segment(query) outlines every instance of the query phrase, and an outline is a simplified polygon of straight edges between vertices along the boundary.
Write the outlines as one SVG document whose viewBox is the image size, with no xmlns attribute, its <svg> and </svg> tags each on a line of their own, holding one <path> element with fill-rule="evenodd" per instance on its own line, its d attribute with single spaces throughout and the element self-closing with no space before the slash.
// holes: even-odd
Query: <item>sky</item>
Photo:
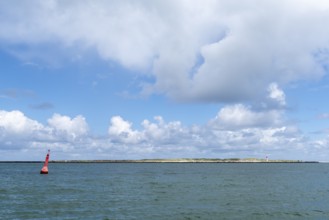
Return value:
<svg viewBox="0 0 329 220">
<path fill-rule="evenodd" d="M 328 100 L 329 84 L 329 31 L 327 24 L 329 17 L 329 2 L 324 0 L 196 0 L 192 2 L 187 0 L 78 0 L 0 0 L 0 160 L 43 160 L 49 148 L 52 160 L 75 159 L 130 159 L 165 158 L 261 158 L 329 161 L 329 104 Z"/>
</svg>

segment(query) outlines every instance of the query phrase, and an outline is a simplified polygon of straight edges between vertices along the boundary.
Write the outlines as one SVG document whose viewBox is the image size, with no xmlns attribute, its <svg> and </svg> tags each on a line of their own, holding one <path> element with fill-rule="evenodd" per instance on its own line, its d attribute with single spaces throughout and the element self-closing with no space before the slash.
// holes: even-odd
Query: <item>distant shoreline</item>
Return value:
<svg viewBox="0 0 329 220">
<path fill-rule="evenodd" d="M 312 161 L 292 160 L 271 160 L 252 158 L 247 158 L 243 159 L 237 158 L 219 159 L 201 158 L 200 158 L 179 158 L 175 159 L 150 159 L 128 160 L 50 160 L 49 163 L 319 163 L 319 161 Z M 43 163 L 43 161 L 0 161 L 0 163 Z"/>
</svg>

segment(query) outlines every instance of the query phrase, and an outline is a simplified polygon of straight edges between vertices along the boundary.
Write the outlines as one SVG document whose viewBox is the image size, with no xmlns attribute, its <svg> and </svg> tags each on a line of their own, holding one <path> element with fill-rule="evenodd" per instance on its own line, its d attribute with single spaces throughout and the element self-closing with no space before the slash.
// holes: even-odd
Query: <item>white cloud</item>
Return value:
<svg viewBox="0 0 329 220">
<path fill-rule="evenodd" d="M 138 130 L 134 130 L 131 122 L 123 120 L 120 116 L 113 117 L 109 129 L 110 139 L 117 145 L 122 147 L 117 151 L 133 152 L 137 155 L 144 155 L 144 157 L 187 157 L 187 155 L 193 157 L 223 157 L 223 155 L 255 155 L 259 156 L 268 152 L 272 152 L 275 156 L 275 152 L 294 151 L 298 147 L 307 145 L 307 141 L 303 140 L 303 137 L 295 127 L 284 122 L 282 115 L 279 111 L 272 110 L 264 112 L 257 112 L 241 104 L 223 107 L 215 118 L 211 119 L 206 125 L 194 125 L 190 127 L 186 127 L 179 121 L 167 122 L 160 116 L 155 117 L 153 122 L 145 119 L 142 123 L 142 129 Z"/>
<path fill-rule="evenodd" d="M 89 148 L 88 144 L 92 143 L 91 137 L 88 133 L 88 126 L 85 120 L 82 116 L 77 116 L 72 119 L 67 116 L 62 116 L 58 114 L 54 114 L 48 121 L 48 125 L 44 125 L 26 116 L 20 111 L 16 110 L 12 111 L 8 111 L 0 110 L 0 150 L 4 151 L 0 159 L 3 160 L 11 160 L 15 159 L 24 160 L 40 160 L 40 151 L 43 155 L 46 149 L 51 149 L 61 153 L 63 157 L 67 156 L 69 157 L 77 150 L 82 149 L 87 153 Z M 65 155 L 67 151 L 69 154 Z"/>
<path fill-rule="evenodd" d="M 224 129 L 228 129 L 235 130 L 240 128 L 257 127 L 266 127 L 275 126 L 281 123 L 281 119 L 282 115 L 279 111 L 274 110 L 257 112 L 253 111 L 248 107 L 244 105 L 240 104 L 231 105 L 224 107 L 220 110 L 215 118 L 210 121 L 211 126 L 217 128 Z"/>
<path fill-rule="evenodd" d="M 154 118 L 156 122 L 154 123 L 151 122 L 145 119 L 142 123 L 144 129 L 143 132 L 145 136 L 145 138 L 155 145 L 160 144 L 164 144 L 177 143 L 180 139 L 183 140 L 186 138 L 184 136 L 189 132 L 183 126 L 181 122 L 179 121 L 175 121 L 166 123 L 162 117 L 160 116 L 156 116 L 158 117 L 154 117 Z"/>
<path fill-rule="evenodd" d="M 43 125 L 39 123 L 26 117 L 22 112 L 18 111 L 11 111 L 11 112 L 0 110 L 0 130 L 2 134 L 11 134 L 19 136 L 25 136 L 29 135 L 35 131 L 43 129 Z"/>
<path fill-rule="evenodd" d="M 0 149 L 7 150 L 14 152 L 13 150 L 19 149 L 23 149 L 29 146 L 32 140 L 39 141 L 49 140 L 47 133 L 48 133 L 47 128 L 40 123 L 27 117 L 21 112 L 16 110 L 12 111 L 8 111 L 0 110 Z"/>
<path fill-rule="evenodd" d="M 273 99 L 278 101 L 280 104 L 285 105 L 285 95 L 283 91 L 279 89 L 277 84 L 276 83 L 272 83 L 271 85 L 270 83 L 268 90 L 270 94 L 269 93 L 269 97 Z"/>
<path fill-rule="evenodd" d="M 48 119 L 48 124 L 53 130 L 57 135 L 65 135 L 63 136 L 71 139 L 75 139 L 79 137 L 79 136 L 83 136 L 87 134 L 89 129 L 88 130 L 88 125 L 83 116 L 79 115 L 72 119 L 71 118 L 67 116 L 63 116 L 59 114 L 55 114 L 51 117 L 53 118 Z"/>
<path fill-rule="evenodd" d="M 0 111 L 0 151 L 4 151 L 0 156 L 0 160 L 5 160 L 18 158 L 24 160 L 39 160 L 44 157 L 45 150 L 50 148 L 55 159 L 118 159 L 141 158 L 178 157 L 261 157 L 268 153 L 273 157 L 281 157 L 289 159 L 314 158 L 318 155 L 326 155 L 328 137 L 316 140 L 310 140 L 301 133 L 296 125 L 285 122 L 280 114 L 273 111 L 257 112 L 242 104 L 225 106 L 220 109 L 217 115 L 206 124 L 202 125 L 185 126 L 179 121 L 172 121 L 166 122 L 161 116 L 157 116 L 152 120 L 143 119 L 140 129 L 135 129 L 132 123 L 119 116 L 112 117 L 108 129 L 108 136 L 94 136 L 88 130 L 88 124 L 83 116 L 70 117 L 57 114 L 48 119 L 47 126 L 27 117 L 21 111 Z"/>
<path fill-rule="evenodd" d="M 108 130 L 108 133 L 113 141 L 127 143 L 136 143 L 140 142 L 143 138 L 141 133 L 137 131 L 132 130 L 132 125 L 131 123 L 126 121 L 119 116 L 115 116 L 111 118 L 111 124 Z"/>
<path fill-rule="evenodd" d="M 152 85 L 146 85 L 145 90 L 164 93 L 174 99 L 181 100 L 228 102 L 250 100 L 263 95 L 272 81 L 280 85 L 298 80 L 320 78 L 324 73 L 322 65 L 329 62 L 320 58 L 327 55 L 322 49 L 328 48 L 329 31 L 324 21 L 329 19 L 329 2 L 320 0 L 308 1 L 289 0 L 285 1 L 272 1 L 249 0 L 244 2 L 228 0 L 214 1 L 210 0 L 190 2 L 186 1 L 112 1 L 36 1 L 0 2 L 0 37 L 1 45 L 28 60 L 36 56 L 45 58 L 43 46 L 55 53 L 60 47 L 69 54 L 75 53 L 79 55 L 90 48 L 96 49 L 102 58 L 117 62 L 127 68 L 137 69 L 141 72 L 155 76 L 156 82 Z M 14 45 L 28 44 L 26 51 Z"/>
<path fill-rule="evenodd" d="M 273 100 L 277 102 L 280 105 L 278 106 L 282 106 L 282 107 L 286 105 L 285 94 L 278 86 L 276 83 L 271 83 L 268 88 L 269 95 L 268 97 Z"/>
</svg>

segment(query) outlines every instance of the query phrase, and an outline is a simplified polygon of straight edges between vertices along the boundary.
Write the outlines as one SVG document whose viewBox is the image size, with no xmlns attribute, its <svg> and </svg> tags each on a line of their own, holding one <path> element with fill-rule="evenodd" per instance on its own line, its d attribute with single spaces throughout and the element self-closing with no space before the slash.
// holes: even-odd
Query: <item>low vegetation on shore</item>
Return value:
<svg viewBox="0 0 329 220">
<path fill-rule="evenodd" d="M 300 163 L 311 162 L 315 162 L 317 161 L 312 161 L 290 160 L 271 160 L 252 158 L 245 158 L 243 159 L 237 158 L 220 159 L 212 158 L 214 159 L 208 158 L 178 158 L 174 159 L 151 159 L 129 160 L 54 160 L 49 162 L 56 163 Z"/>
</svg>

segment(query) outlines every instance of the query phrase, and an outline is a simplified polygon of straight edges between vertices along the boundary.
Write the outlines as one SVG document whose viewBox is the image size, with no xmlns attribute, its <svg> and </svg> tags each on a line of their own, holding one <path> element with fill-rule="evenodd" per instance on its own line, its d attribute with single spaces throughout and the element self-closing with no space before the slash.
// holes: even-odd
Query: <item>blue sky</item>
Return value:
<svg viewBox="0 0 329 220">
<path fill-rule="evenodd" d="M 328 84 L 329 33 L 325 22 L 328 17 L 329 4 L 325 1 L 268 1 L 250 0 L 242 2 L 229 0 L 211 1 L 195 1 L 193 5 L 186 1 L 87 1 L 40 1 L 0 1 L 0 160 L 41 160 L 49 148 L 52 152 L 52 159 L 126 159 L 200 157 L 215 158 L 249 157 L 281 159 L 294 159 L 327 161 L 329 144 L 329 106 L 327 102 Z"/>
</svg>

